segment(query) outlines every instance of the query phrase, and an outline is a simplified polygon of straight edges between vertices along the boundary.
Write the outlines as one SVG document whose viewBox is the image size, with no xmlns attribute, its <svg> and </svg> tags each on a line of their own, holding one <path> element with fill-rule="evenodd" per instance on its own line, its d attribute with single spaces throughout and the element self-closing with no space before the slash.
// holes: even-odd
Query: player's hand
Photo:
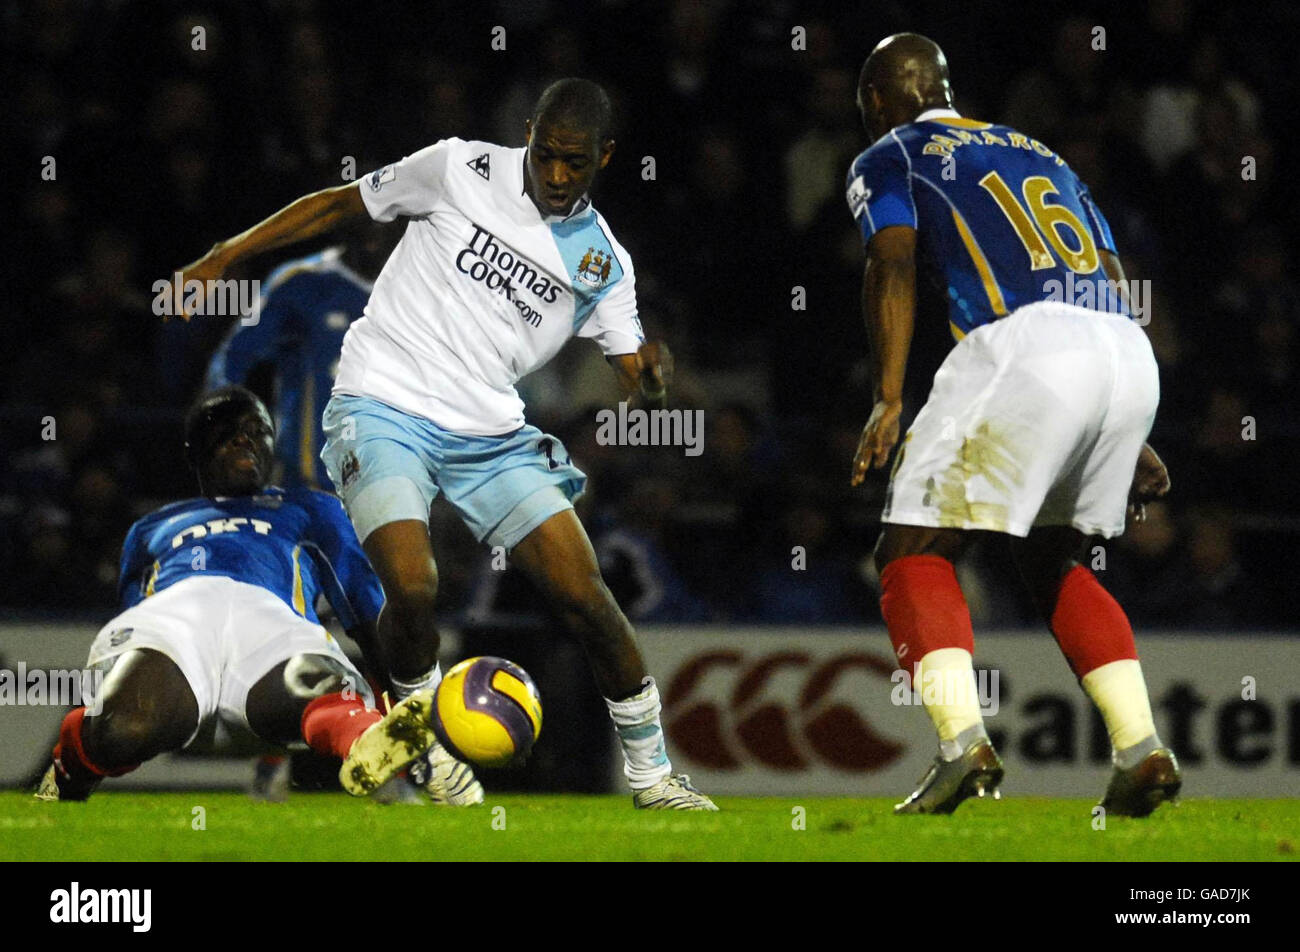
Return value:
<svg viewBox="0 0 1300 952">
<path fill-rule="evenodd" d="M 1129 496 L 1129 512 L 1137 522 L 1145 521 L 1145 506 L 1146 502 L 1162 497 L 1167 494 L 1171 486 L 1171 482 L 1166 466 L 1149 444 L 1144 444 L 1139 455 Z"/>
<path fill-rule="evenodd" d="M 881 400 L 875 403 L 870 417 L 862 433 L 852 467 L 851 485 L 856 487 L 863 482 L 870 468 L 879 469 L 885 465 L 893 448 L 899 439 L 899 422 L 902 410 L 902 402 Z"/>
<path fill-rule="evenodd" d="M 636 354 L 636 366 L 641 393 L 647 400 L 655 400 L 663 398 L 674 374 L 674 364 L 672 355 L 667 344 L 661 341 L 647 341 L 640 346 Z"/>
<path fill-rule="evenodd" d="M 228 256 L 219 244 L 214 246 L 204 256 L 181 269 L 180 285 L 181 291 L 180 297 L 175 297 L 173 292 L 171 315 L 179 316 L 188 323 L 192 315 L 192 308 L 186 309 L 185 300 L 188 296 L 183 289 L 190 280 L 200 281 L 206 289 L 208 281 L 220 279 L 230 264 Z"/>
</svg>

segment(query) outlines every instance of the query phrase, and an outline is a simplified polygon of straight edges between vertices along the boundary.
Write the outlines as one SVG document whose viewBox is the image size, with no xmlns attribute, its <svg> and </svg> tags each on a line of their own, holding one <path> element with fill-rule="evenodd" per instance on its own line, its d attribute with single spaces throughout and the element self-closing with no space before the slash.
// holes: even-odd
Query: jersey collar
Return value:
<svg viewBox="0 0 1300 952">
<path fill-rule="evenodd" d="M 940 119 L 962 118 L 960 114 L 955 110 L 948 108 L 936 108 L 927 110 L 915 118 L 914 122 L 921 122 Z"/>
<path fill-rule="evenodd" d="M 526 147 L 520 150 L 521 160 L 518 165 L 521 187 L 520 196 L 525 204 L 541 217 L 542 221 L 548 225 L 580 219 L 590 213 L 592 209 L 590 198 L 586 193 L 576 202 L 574 207 L 569 214 L 565 216 L 550 214 L 543 214 L 527 194 L 527 151 Z"/>
</svg>

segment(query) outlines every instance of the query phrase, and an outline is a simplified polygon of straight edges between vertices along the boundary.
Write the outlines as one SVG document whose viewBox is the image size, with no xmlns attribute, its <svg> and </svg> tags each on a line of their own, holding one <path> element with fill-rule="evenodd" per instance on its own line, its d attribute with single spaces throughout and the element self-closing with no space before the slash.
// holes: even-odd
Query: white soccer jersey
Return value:
<svg viewBox="0 0 1300 952">
<path fill-rule="evenodd" d="M 524 191 L 524 150 L 451 138 L 439 142 L 367 176 L 358 186 L 370 215 L 381 223 L 403 215 L 413 219 L 377 279 L 363 318 L 353 323 L 345 338 L 334 392 L 371 397 L 465 435 L 499 435 L 523 426 L 523 403 L 513 386 L 518 379 L 549 361 L 573 334 L 595 339 L 606 355 L 634 353 L 644 339 L 637 313 L 632 262 L 603 219 L 585 199 L 569 217 L 543 216 Z"/>
</svg>

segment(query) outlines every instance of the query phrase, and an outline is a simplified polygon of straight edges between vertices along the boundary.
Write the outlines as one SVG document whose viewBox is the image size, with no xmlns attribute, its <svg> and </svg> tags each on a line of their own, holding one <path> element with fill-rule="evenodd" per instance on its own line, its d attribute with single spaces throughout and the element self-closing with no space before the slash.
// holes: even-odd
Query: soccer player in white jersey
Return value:
<svg viewBox="0 0 1300 952">
<path fill-rule="evenodd" d="M 546 88 L 526 126 L 525 149 L 447 138 L 350 184 L 307 195 L 234 239 L 219 243 L 184 272 L 185 279 L 213 280 L 238 260 L 317 235 L 364 215 L 381 222 L 408 217 L 406 232 L 377 279 L 365 313 L 346 335 L 332 399 L 326 409 L 324 461 L 387 595 L 378 626 L 381 651 L 398 694 L 433 689 L 441 679 L 435 618 L 437 574 L 428 532 L 429 505 L 441 491 L 481 542 L 506 549 L 582 644 L 619 736 L 635 806 L 652 809 L 715 810 L 714 804 L 672 769 L 665 749 L 657 687 L 648 675 L 631 626 L 602 579 L 592 547 L 571 505 L 586 481 L 558 440 L 526 424 L 515 381 L 551 359 L 573 335 L 594 339 L 610 361 L 628 398 L 660 402 L 673 373 L 667 345 L 645 340 L 637 314 L 632 261 L 589 200 L 588 191 L 613 154 L 610 102 L 601 87 L 584 79 L 564 79 Z M 437 747 L 411 766 L 411 775 L 436 801 L 460 805 L 482 802 L 483 791 L 470 770 Z"/>
</svg>

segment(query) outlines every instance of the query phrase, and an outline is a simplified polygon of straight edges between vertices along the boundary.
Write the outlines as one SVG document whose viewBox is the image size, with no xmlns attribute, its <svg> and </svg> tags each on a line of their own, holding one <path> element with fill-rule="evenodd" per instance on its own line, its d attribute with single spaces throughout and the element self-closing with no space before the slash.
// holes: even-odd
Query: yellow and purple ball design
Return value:
<svg viewBox="0 0 1300 952">
<path fill-rule="evenodd" d="M 522 763 L 541 732 L 542 715 L 539 693 L 530 676 L 518 665 L 499 657 L 474 657 L 458 663 L 447 672 L 437 689 L 432 721 L 436 735 L 445 748 L 459 759 L 484 767 L 504 767 Z"/>
</svg>

